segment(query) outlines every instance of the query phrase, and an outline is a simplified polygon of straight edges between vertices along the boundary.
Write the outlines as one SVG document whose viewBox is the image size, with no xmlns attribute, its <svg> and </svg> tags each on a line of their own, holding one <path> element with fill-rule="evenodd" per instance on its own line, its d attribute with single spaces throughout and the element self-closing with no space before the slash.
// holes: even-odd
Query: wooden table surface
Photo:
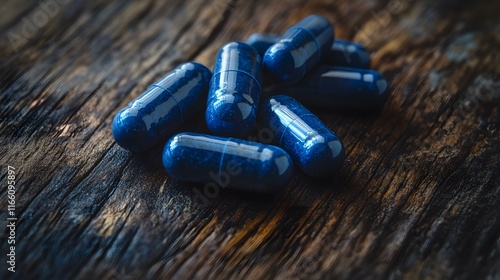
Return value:
<svg viewBox="0 0 500 280">
<path fill-rule="evenodd" d="M 6 0 L 0 9 L 0 48 L 1 164 L 0 219 L 2 226 L 0 278 L 35 279 L 134 279 L 138 278 L 217 279 L 364 279 L 379 278 L 402 279 L 491 279 L 500 277 L 500 54 L 500 1 L 363 0 L 313 1 L 226 0 L 150 1 Z M 162 144 L 143 154 L 133 154 L 115 144 L 110 130 L 113 115 L 149 85 L 182 62 L 196 60 L 211 68 L 218 48 L 227 41 L 244 40 L 253 32 L 279 33 L 313 12 L 323 14 L 334 23 L 337 37 L 364 43 L 372 54 L 372 67 L 384 74 L 391 86 L 391 95 L 382 112 L 369 115 L 313 110 L 343 140 L 348 158 L 339 175 L 332 180 L 313 180 L 297 170 L 283 194 L 265 196 L 223 190 L 205 206 L 200 204 L 194 193 L 204 191 L 203 186 L 175 181 L 164 171 L 161 162 Z M 10 251 L 8 217 L 15 217 L 15 273 L 8 271 L 7 255 Z M 15 211 L 11 215 L 8 210 L 8 166 L 15 168 Z M 201 111 L 181 131 L 206 131 Z"/>
</svg>

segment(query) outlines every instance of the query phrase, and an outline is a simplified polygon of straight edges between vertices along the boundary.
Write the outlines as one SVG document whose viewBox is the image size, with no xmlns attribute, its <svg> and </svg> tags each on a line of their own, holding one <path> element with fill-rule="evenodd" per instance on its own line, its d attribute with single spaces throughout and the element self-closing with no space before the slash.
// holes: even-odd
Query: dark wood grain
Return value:
<svg viewBox="0 0 500 280">
<path fill-rule="evenodd" d="M 379 0 L 365 1 L 233 1 L 229 0 L 169 1 L 22 1 L 6 0 L 0 10 L 0 116 L 1 161 L 0 221 L 7 222 L 7 165 L 16 167 L 16 273 L 7 272 L 8 230 L 2 228 L 0 277 L 55 279 L 134 279 L 139 278 L 216 279 L 308 279 L 315 278 L 468 279 L 500 278 L 500 60 L 500 35 L 499 2 Z M 161 144 L 143 154 L 131 154 L 114 143 L 110 128 L 114 114 L 159 77 L 184 61 L 195 60 L 211 67 L 216 50 L 227 41 L 244 40 L 254 32 L 279 33 L 311 13 L 321 13 L 335 23 L 337 37 L 362 42 L 372 52 L 373 68 L 384 73 L 391 86 L 391 96 L 381 113 L 372 115 L 343 114 L 326 110 L 313 111 L 345 142 L 348 158 L 340 174 L 332 180 L 312 180 L 298 170 L 284 192 L 274 196 L 262 196 L 224 190 L 205 207 L 196 202 L 195 190 L 203 192 L 203 186 L 174 181 L 161 167 Z M 182 129 L 206 132 L 201 112 Z"/>
</svg>

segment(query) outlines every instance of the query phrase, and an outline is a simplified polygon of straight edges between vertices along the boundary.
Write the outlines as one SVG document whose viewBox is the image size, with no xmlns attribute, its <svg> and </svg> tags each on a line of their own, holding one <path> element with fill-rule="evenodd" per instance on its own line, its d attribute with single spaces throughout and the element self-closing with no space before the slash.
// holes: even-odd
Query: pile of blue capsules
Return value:
<svg viewBox="0 0 500 280">
<path fill-rule="evenodd" d="M 193 62 L 184 63 L 152 85 L 143 93 L 118 112 L 114 119 L 112 130 L 116 142 L 124 148 L 136 152 L 147 150 L 155 144 L 170 137 L 163 150 L 163 164 L 167 172 L 178 180 L 201 183 L 216 183 L 220 186 L 246 191 L 263 192 L 274 192 L 283 189 L 291 181 L 294 164 L 311 177 L 321 178 L 333 176 L 341 167 L 345 158 L 344 148 L 340 139 L 305 106 L 311 106 L 356 111 L 381 109 L 388 95 L 387 82 L 380 73 L 369 69 L 370 57 L 365 48 L 358 44 L 334 39 L 334 29 L 327 19 L 319 15 L 311 15 L 286 31 L 281 37 L 254 33 L 246 42 L 232 42 L 223 46 L 217 53 L 213 73 L 203 65 Z M 171 136 L 188 118 L 205 106 L 205 124 L 214 135 L 185 132 Z M 284 95 L 275 95 L 260 103 L 261 87 L 261 70 L 276 84 Z M 250 132 L 258 120 L 259 127 L 268 128 L 271 134 L 272 145 L 243 140 Z"/>
</svg>

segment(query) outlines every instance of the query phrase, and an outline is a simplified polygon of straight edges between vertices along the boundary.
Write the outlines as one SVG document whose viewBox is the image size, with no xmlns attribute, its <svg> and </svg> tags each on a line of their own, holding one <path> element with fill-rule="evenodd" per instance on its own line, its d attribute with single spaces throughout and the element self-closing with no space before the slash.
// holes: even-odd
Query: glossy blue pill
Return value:
<svg viewBox="0 0 500 280">
<path fill-rule="evenodd" d="M 339 39 L 336 39 L 330 48 L 321 59 L 319 64 L 323 64 L 346 67 L 369 68 L 371 63 L 370 56 L 366 48 L 359 44 Z M 246 42 L 257 50 L 262 57 L 265 53 L 272 45 L 278 43 L 281 37 L 274 35 L 257 33 L 251 35 Z"/>
<path fill-rule="evenodd" d="M 133 100 L 124 108 L 119 111 L 114 118 L 112 126 L 112 132 L 116 142 L 124 148 L 136 152 L 146 150 L 158 142 L 170 136 L 187 119 L 197 110 L 203 108 L 211 75 L 210 70 L 203 65 L 193 62 L 188 62 L 179 66 L 155 83 L 150 86 L 139 96 Z"/>
<path fill-rule="evenodd" d="M 330 64 L 336 66 L 346 67 L 365 68 L 369 68 L 371 63 L 370 55 L 364 46 L 359 44 L 343 40 L 337 39 L 326 54 L 323 60 L 324 64 Z"/>
<path fill-rule="evenodd" d="M 263 127 L 268 128 L 272 131 L 272 143 L 281 147 L 290 154 L 295 164 L 305 173 L 310 176 L 320 178 L 333 176 L 341 167 L 345 158 L 345 153 L 343 145 L 340 139 L 324 124 L 313 114 L 301 104 L 289 96 L 282 95 L 278 95 L 270 98 L 263 103 L 259 117 Z"/>
<path fill-rule="evenodd" d="M 320 65 L 298 83 L 291 86 L 282 87 L 282 92 L 296 99 L 306 105 L 313 107 L 319 107 L 355 111 L 375 111 L 382 108 L 389 95 L 389 89 L 388 84 L 384 77 L 379 72 L 372 70 L 356 68 L 334 67 L 332 66 Z"/>
<path fill-rule="evenodd" d="M 218 51 L 214 67 L 214 74 L 210 83 L 205 117 L 207 126 L 214 134 L 224 136 L 244 137 L 249 133 L 256 121 L 257 109 L 261 92 L 260 79 L 260 58 L 256 50 L 247 44 L 239 42 L 232 42 L 225 45 Z"/>
<path fill-rule="evenodd" d="M 292 84 L 298 81 L 306 75 L 312 68 L 318 64 L 321 59 L 322 55 L 326 53 L 332 45 L 334 38 L 334 31 L 332 26 L 328 20 L 324 17 L 319 15 L 311 15 L 300 22 L 285 32 L 280 41 L 269 48 L 264 55 L 263 60 L 263 67 L 273 80 L 288 84 Z"/>
<path fill-rule="evenodd" d="M 261 57 L 264 57 L 265 54 L 268 49 L 275 44 L 279 42 L 281 38 L 280 36 L 271 34 L 255 33 L 250 36 L 246 41 L 246 43 L 255 48 Z"/>
<path fill-rule="evenodd" d="M 174 178 L 183 181 L 212 184 L 216 186 L 248 191 L 269 193 L 281 190 L 290 182 L 293 171 L 293 163 L 289 155 L 279 147 L 233 138 L 228 138 L 192 133 L 180 133 L 171 138 L 166 144 L 163 153 L 163 164 L 167 172 Z"/>
</svg>

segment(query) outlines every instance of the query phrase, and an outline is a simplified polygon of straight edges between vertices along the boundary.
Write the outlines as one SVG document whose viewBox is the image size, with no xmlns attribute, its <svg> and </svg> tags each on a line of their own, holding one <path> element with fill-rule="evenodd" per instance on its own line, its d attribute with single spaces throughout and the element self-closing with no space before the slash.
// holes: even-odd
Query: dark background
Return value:
<svg viewBox="0 0 500 280">
<path fill-rule="evenodd" d="M 3 225 L 0 252 L 0 277 L 57 279 L 214 278 L 280 279 L 345 278 L 438 279 L 499 278 L 500 230 L 499 210 L 500 161 L 499 70 L 500 22 L 498 1 L 346 1 L 232 1 L 228 0 L 186 1 L 7 1 L 0 7 L 0 117 L 1 161 L 0 221 L 7 222 L 7 165 L 16 167 L 16 273 L 7 272 L 8 230 Z M 344 142 L 348 158 L 339 175 L 332 180 L 313 180 L 297 170 L 285 191 L 273 197 L 223 190 L 205 207 L 196 202 L 195 191 L 204 192 L 203 186 L 174 181 L 161 167 L 161 144 L 146 153 L 134 155 L 115 144 L 110 131 L 113 115 L 149 85 L 182 62 L 194 60 L 211 67 L 216 50 L 227 41 L 244 40 L 254 32 L 280 33 L 313 12 L 323 14 L 335 24 L 337 37 L 364 43 L 372 54 L 372 67 L 384 74 L 392 88 L 390 97 L 381 113 L 368 115 L 313 110 Z M 187 131 L 206 131 L 202 112 L 182 128 Z"/>
</svg>

